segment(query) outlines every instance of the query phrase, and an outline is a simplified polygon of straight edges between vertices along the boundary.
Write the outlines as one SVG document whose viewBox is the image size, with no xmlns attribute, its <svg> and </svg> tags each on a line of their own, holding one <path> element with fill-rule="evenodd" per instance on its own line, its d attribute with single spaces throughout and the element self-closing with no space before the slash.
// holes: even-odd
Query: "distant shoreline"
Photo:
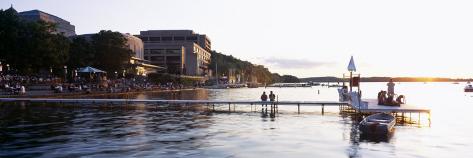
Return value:
<svg viewBox="0 0 473 158">
<path fill-rule="evenodd" d="M 393 79 L 394 82 L 464 82 L 473 81 L 473 79 L 472 78 L 468 79 L 463 79 L 443 78 L 438 78 L 418 77 L 368 77 L 362 77 L 360 82 L 389 82 L 390 79 Z M 335 77 L 310 77 L 308 78 L 300 78 L 301 82 L 348 82 L 348 79 L 346 79 Z"/>
<path fill-rule="evenodd" d="M 52 91 L 35 91 L 38 92 L 47 92 L 47 93 L 20 95 L 0 95 L 1 98 L 74 98 L 95 97 L 111 96 L 128 95 L 132 95 L 144 93 L 166 93 L 177 92 L 188 91 L 202 89 L 204 88 L 182 88 L 184 89 L 162 90 L 164 89 L 148 90 L 135 91 L 123 92 L 115 92 L 111 93 L 106 91 L 98 91 L 90 93 L 81 92 L 77 92 L 69 93 L 70 92 L 62 93 L 55 93 Z"/>
</svg>

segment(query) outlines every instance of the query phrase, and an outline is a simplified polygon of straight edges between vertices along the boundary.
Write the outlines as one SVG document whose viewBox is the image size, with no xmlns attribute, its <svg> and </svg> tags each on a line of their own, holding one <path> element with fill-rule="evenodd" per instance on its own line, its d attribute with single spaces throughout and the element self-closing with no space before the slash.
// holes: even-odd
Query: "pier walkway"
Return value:
<svg viewBox="0 0 473 158">
<path fill-rule="evenodd" d="M 300 114 L 300 106 L 321 106 L 322 110 L 322 113 L 324 113 L 324 107 L 327 106 L 348 106 L 349 104 L 348 102 L 330 101 L 279 101 L 275 102 L 265 101 L 246 101 L 224 100 L 166 100 L 144 99 L 64 99 L 60 98 L 56 99 L 50 98 L 0 98 L 0 102 L 24 102 L 47 103 L 101 103 L 120 104 L 141 103 L 146 104 L 161 105 L 165 104 L 176 105 L 193 105 L 197 104 L 206 105 L 228 105 L 230 110 L 230 105 L 260 105 L 265 104 L 269 105 L 274 104 L 277 106 L 281 105 L 292 106 L 298 106 L 298 111 Z"/>
<path fill-rule="evenodd" d="M 300 106 L 320 106 L 322 109 L 322 113 L 324 113 L 324 107 L 327 106 L 340 107 L 345 106 L 357 112 L 366 113 L 374 113 L 378 112 L 393 113 L 430 113 L 430 109 L 417 107 L 410 105 L 401 105 L 400 107 L 386 106 L 377 105 L 376 100 L 363 100 L 361 104 L 355 101 L 348 102 L 338 101 L 279 101 L 275 102 L 263 101 L 249 101 L 227 100 L 166 100 L 144 99 L 67 99 L 57 98 L 59 99 L 51 98 L 0 98 L 0 102 L 25 102 L 48 103 L 77 103 L 81 104 L 94 103 L 119 104 L 127 104 L 138 103 L 158 105 L 170 104 L 171 105 L 193 105 L 197 104 L 206 105 L 229 105 L 229 109 L 231 105 L 260 105 L 264 104 L 271 105 L 272 103 L 277 106 L 281 105 L 290 106 L 297 106 L 300 113 Z"/>
</svg>

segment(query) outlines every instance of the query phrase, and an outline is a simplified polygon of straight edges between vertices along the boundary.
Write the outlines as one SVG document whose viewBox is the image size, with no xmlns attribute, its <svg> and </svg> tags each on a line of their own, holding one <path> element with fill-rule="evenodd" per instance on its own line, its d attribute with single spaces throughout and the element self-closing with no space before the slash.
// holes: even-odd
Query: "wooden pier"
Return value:
<svg viewBox="0 0 473 158">
<path fill-rule="evenodd" d="M 228 105 L 230 110 L 230 105 L 275 105 L 275 107 L 280 105 L 291 106 L 297 106 L 298 110 L 298 113 L 300 113 L 301 106 L 320 106 L 323 114 L 325 106 L 334 106 L 332 107 L 341 106 L 349 106 L 349 102 L 329 101 L 279 101 L 275 102 L 265 101 L 249 101 L 219 100 L 166 100 L 144 99 L 63 99 L 41 98 L 0 98 L 0 102 L 21 102 L 44 103 L 84 103 L 82 104 L 91 103 L 96 103 L 119 104 L 125 104 L 138 103 L 156 105 L 162 105 L 166 104 L 173 105 L 193 105 L 197 104 L 204 105 Z"/>
<path fill-rule="evenodd" d="M 339 101 L 279 101 L 275 102 L 263 101 L 246 101 L 224 100 L 167 100 L 145 99 L 69 99 L 37 98 L 0 98 L 0 102 L 21 102 L 44 103 L 61 103 L 82 104 L 85 106 L 88 104 L 99 104 L 124 105 L 128 105 L 136 103 L 139 103 L 147 105 L 182 105 L 186 106 L 193 105 L 198 105 L 196 104 L 211 106 L 213 110 L 216 105 L 228 105 L 229 112 L 231 111 L 231 104 L 235 110 L 235 105 L 269 105 L 273 111 L 273 108 L 277 109 L 279 105 L 288 106 L 296 106 L 299 114 L 301 110 L 301 106 L 317 106 L 321 107 L 321 112 L 323 115 L 325 111 L 325 107 L 339 107 L 340 111 L 366 114 L 382 112 L 396 115 L 400 114 L 401 115 L 415 113 L 421 114 L 426 112 L 429 116 L 429 123 L 430 121 L 430 109 L 417 107 L 410 105 L 402 105 L 399 107 L 377 105 L 376 100 L 365 100 L 361 101 L 361 104 L 356 101 L 349 101 L 345 102 Z"/>
</svg>

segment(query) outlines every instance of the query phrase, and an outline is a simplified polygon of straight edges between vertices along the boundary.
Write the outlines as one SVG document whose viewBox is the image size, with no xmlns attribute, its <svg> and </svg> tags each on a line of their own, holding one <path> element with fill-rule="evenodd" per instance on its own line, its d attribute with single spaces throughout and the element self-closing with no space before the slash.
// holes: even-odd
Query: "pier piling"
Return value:
<svg viewBox="0 0 473 158">
<path fill-rule="evenodd" d="M 324 104 L 322 104 L 322 115 L 324 115 Z"/>
<path fill-rule="evenodd" d="M 300 104 L 297 104 L 298 108 L 298 114 L 300 114 Z"/>
</svg>

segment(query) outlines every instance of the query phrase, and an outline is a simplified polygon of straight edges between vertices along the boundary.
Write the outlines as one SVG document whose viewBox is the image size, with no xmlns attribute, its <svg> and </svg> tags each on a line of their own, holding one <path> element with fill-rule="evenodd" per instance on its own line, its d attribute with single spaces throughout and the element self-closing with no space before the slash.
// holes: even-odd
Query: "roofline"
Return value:
<svg viewBox="0 0 473 158">
<path fill-rule="evenodd" d="M 28 12 L 32 12 L 36 11 L 47 15 L 50 16 L 60 19 L 69 23 L 70 25 L 70 22 L 55 15 L 53 15 L 49 13 L 36 9 L 32 10 L 20 12 L 17 14 L 27 13 Z"/>
</svg>

